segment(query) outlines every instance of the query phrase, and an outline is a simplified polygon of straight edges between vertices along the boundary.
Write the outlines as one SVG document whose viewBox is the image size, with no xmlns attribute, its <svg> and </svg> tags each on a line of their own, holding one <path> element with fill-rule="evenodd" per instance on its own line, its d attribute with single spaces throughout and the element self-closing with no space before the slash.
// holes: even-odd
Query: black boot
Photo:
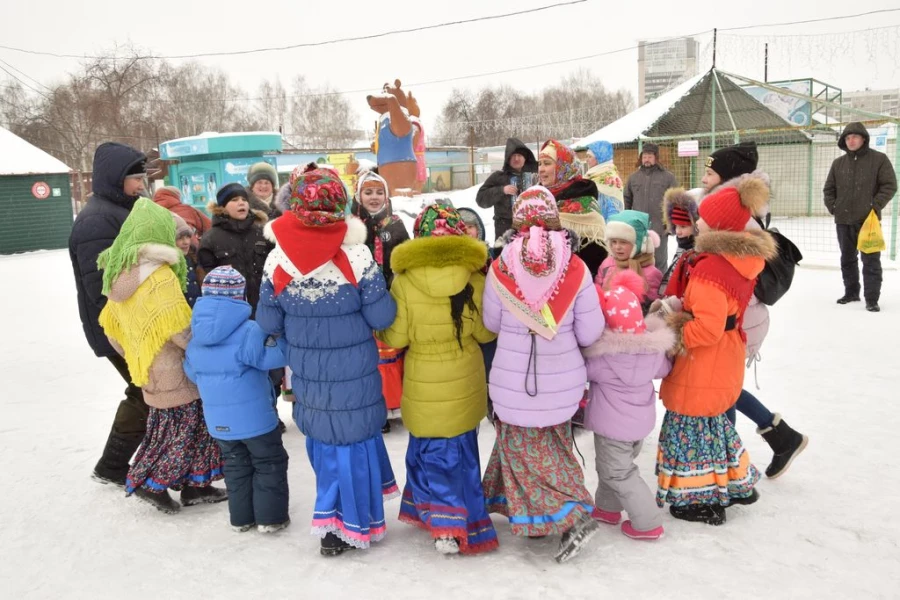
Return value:
<svg viewBox="0 0 900 600">
<path fill-rule="evenodd" d="M 751 490 L 751 495 L 747 497 L 731 497 L 729 506 L 740 505 L 749 505 L 754 503 L 758 501 L 760 496 L 759 492 L 755 488 Z"/>
<path fill-rule="evenodd" d="M 113 485 L 124 488 L 129 467 L 129 462 L 143 439 L 143 434 L 121 434 L 111 431 L 101 458 L 96 465 L 91 478 L 100 483 Z"/>
<path fill-rule="evenodd" d="M 286 427 L 285 423 L 279 418 L 277 427 L 279 432 L 283 434 L 285 433 L 287 428 Z"/>
<path fill-rule="evenodd" d="M 183 506 L 190 506 L 203 503 L 217 503 L 227 500 L 228 497 L 227 490 L 210 486 L 204 487 L 193 487 L 185 486 L 181 492 L 181 502 Z"/>
<path fill-rule="evenodd" d="M 383 434 L 387 434 L 391 432 L 391 425 L 389 420 L 386 420 L 381 430 Z"/>
<path fill-rule="evenodd" d="M 866 310 L 870 312 L 880 312 L 880 308 L 877 301 L 868 301 L 867 299 L 866 304 Z"/>
<path fill-rule="evenodd" d="M 725 508 L 719 504 L 711 505 L 692 504 L 687 506 L 670 506 L 670 513 L 674 518 L 691 522 L 700 522 L 716 526 L 724 524 L 726 520 Z"/>
<path fill-rule="evenodd" d="M 153 506 L 158 510 L 167 514 L 174 514 L 180 511 L 180 506 L 172 499 L 167 490 L 163 490 L 160 492 L 151 491 L 143 487 L 135 489 L 133 494 L 136 498 Z"/>
<path fill-rule="evenodd" d="M 774 454 L 772 461 L 765 471 L 766 476 L 774 479 L 783 474 L 790 466 L 792 462 L 806 447 L 808 443 L 808 437 L 799 433 L 790 427 L 787 423 L 783 421 L 780 414 L 775 413 L 772 426 L 764 429 L 757 429 L 757 433 L 761 435 L 772 449 Z"/>
<path fill-rule="evenodd" d="M 345 542 L 333 533 L 329 532 L 321 539 L 320 554 L 324 556 L 336 556 L 344 552 L 344 551 L 354 549 L 351 545 Z"/>
<path fill-rule="evenodd" d="M 857 302 L 861 300 L 859 294 L 850 294 L 844 293 L 846 294 L 837 300 L 837 304 L 844 305 L 853 302 Z"/>
</svg>

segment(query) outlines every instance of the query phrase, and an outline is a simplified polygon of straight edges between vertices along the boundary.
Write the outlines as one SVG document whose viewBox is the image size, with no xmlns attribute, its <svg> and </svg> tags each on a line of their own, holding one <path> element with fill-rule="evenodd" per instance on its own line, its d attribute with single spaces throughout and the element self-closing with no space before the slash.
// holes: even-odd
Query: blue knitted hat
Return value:
<svg viewBox="0 0 900 600">
<path fill-rule="evenodd" d="M 246 282 L 245 278 L 236 270 L 230 266 L 226 265 L 215 268 L 207 274 L 202 283 L 202 296 L 212 296 L 227 297 L 241 299 L 245 299 Z"/>
<path fill-rule="evenodd" d="M 223 207 L 231 200 L 237 197 L 242 197 L 246 199 L 248 196 L 244 187 L 238 183 L 230 183 L 219 188 L 216 195 L 216 199 L 218 206 Z"/>
</svg>

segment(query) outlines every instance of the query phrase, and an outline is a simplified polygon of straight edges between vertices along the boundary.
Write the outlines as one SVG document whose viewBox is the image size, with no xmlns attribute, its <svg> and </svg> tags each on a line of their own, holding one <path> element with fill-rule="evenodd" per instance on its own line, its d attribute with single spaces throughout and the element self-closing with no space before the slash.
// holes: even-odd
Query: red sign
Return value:
<svg viewBox="0 0 900 600">
<path fill-rule="evenodd" d="M 51 192 L 50 186 L 46 182 L 39 181 L 34 184 L 31 189 L 33 196 L 37 199 L 41 200 L 46 199 L 50 196 Z"/>
</svg>

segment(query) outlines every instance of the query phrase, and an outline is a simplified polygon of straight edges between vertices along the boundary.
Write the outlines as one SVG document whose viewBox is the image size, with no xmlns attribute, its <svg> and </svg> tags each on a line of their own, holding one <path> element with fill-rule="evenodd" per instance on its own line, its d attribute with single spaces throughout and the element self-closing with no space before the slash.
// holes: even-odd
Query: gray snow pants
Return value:
<svg viewBox="0 0 900 600">
<path fill-rule="evenodd" d="M 656 503 L 654 495 L 640 475 L 638 468 L 633 462 L 639 454 L 644 441 L 628 442 L 621 442 L 595 434 L 594 438 L 596 465 L 599 481 L 595 497 L 595 505 L 602 510 L 613 512 L 626 511 L 634 528 L 640 531 L 648 531 L 662 525 L 662 514 Z"/>
</svg>

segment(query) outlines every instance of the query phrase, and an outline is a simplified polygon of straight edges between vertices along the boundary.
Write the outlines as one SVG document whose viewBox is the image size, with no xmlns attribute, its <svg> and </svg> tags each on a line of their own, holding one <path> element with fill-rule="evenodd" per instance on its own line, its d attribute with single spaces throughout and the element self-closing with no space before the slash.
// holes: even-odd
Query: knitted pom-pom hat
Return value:
<svg viewBox="0 0 900 600">
<path fill-rule="evenodd" d="M 239 272 L 228 265 L 215 268 L 207 274 L 202 283 L 202 293 L 204 297 L 209 296 L 214 296 L 227 297 L 241 299 L 245 299 L 246 280 Z"/>
<path fill-rule="evenodd" d="M 631 259 L 640 254 L 652 254 L 660 243 L 660 237 L 650 227 L 649 214 L 640 211 L 630 210 L 625 210 L 610 217 L 606 225 L 606 242 L 616 239 L 627 241 L 633 244 Z"/>
</svg>

